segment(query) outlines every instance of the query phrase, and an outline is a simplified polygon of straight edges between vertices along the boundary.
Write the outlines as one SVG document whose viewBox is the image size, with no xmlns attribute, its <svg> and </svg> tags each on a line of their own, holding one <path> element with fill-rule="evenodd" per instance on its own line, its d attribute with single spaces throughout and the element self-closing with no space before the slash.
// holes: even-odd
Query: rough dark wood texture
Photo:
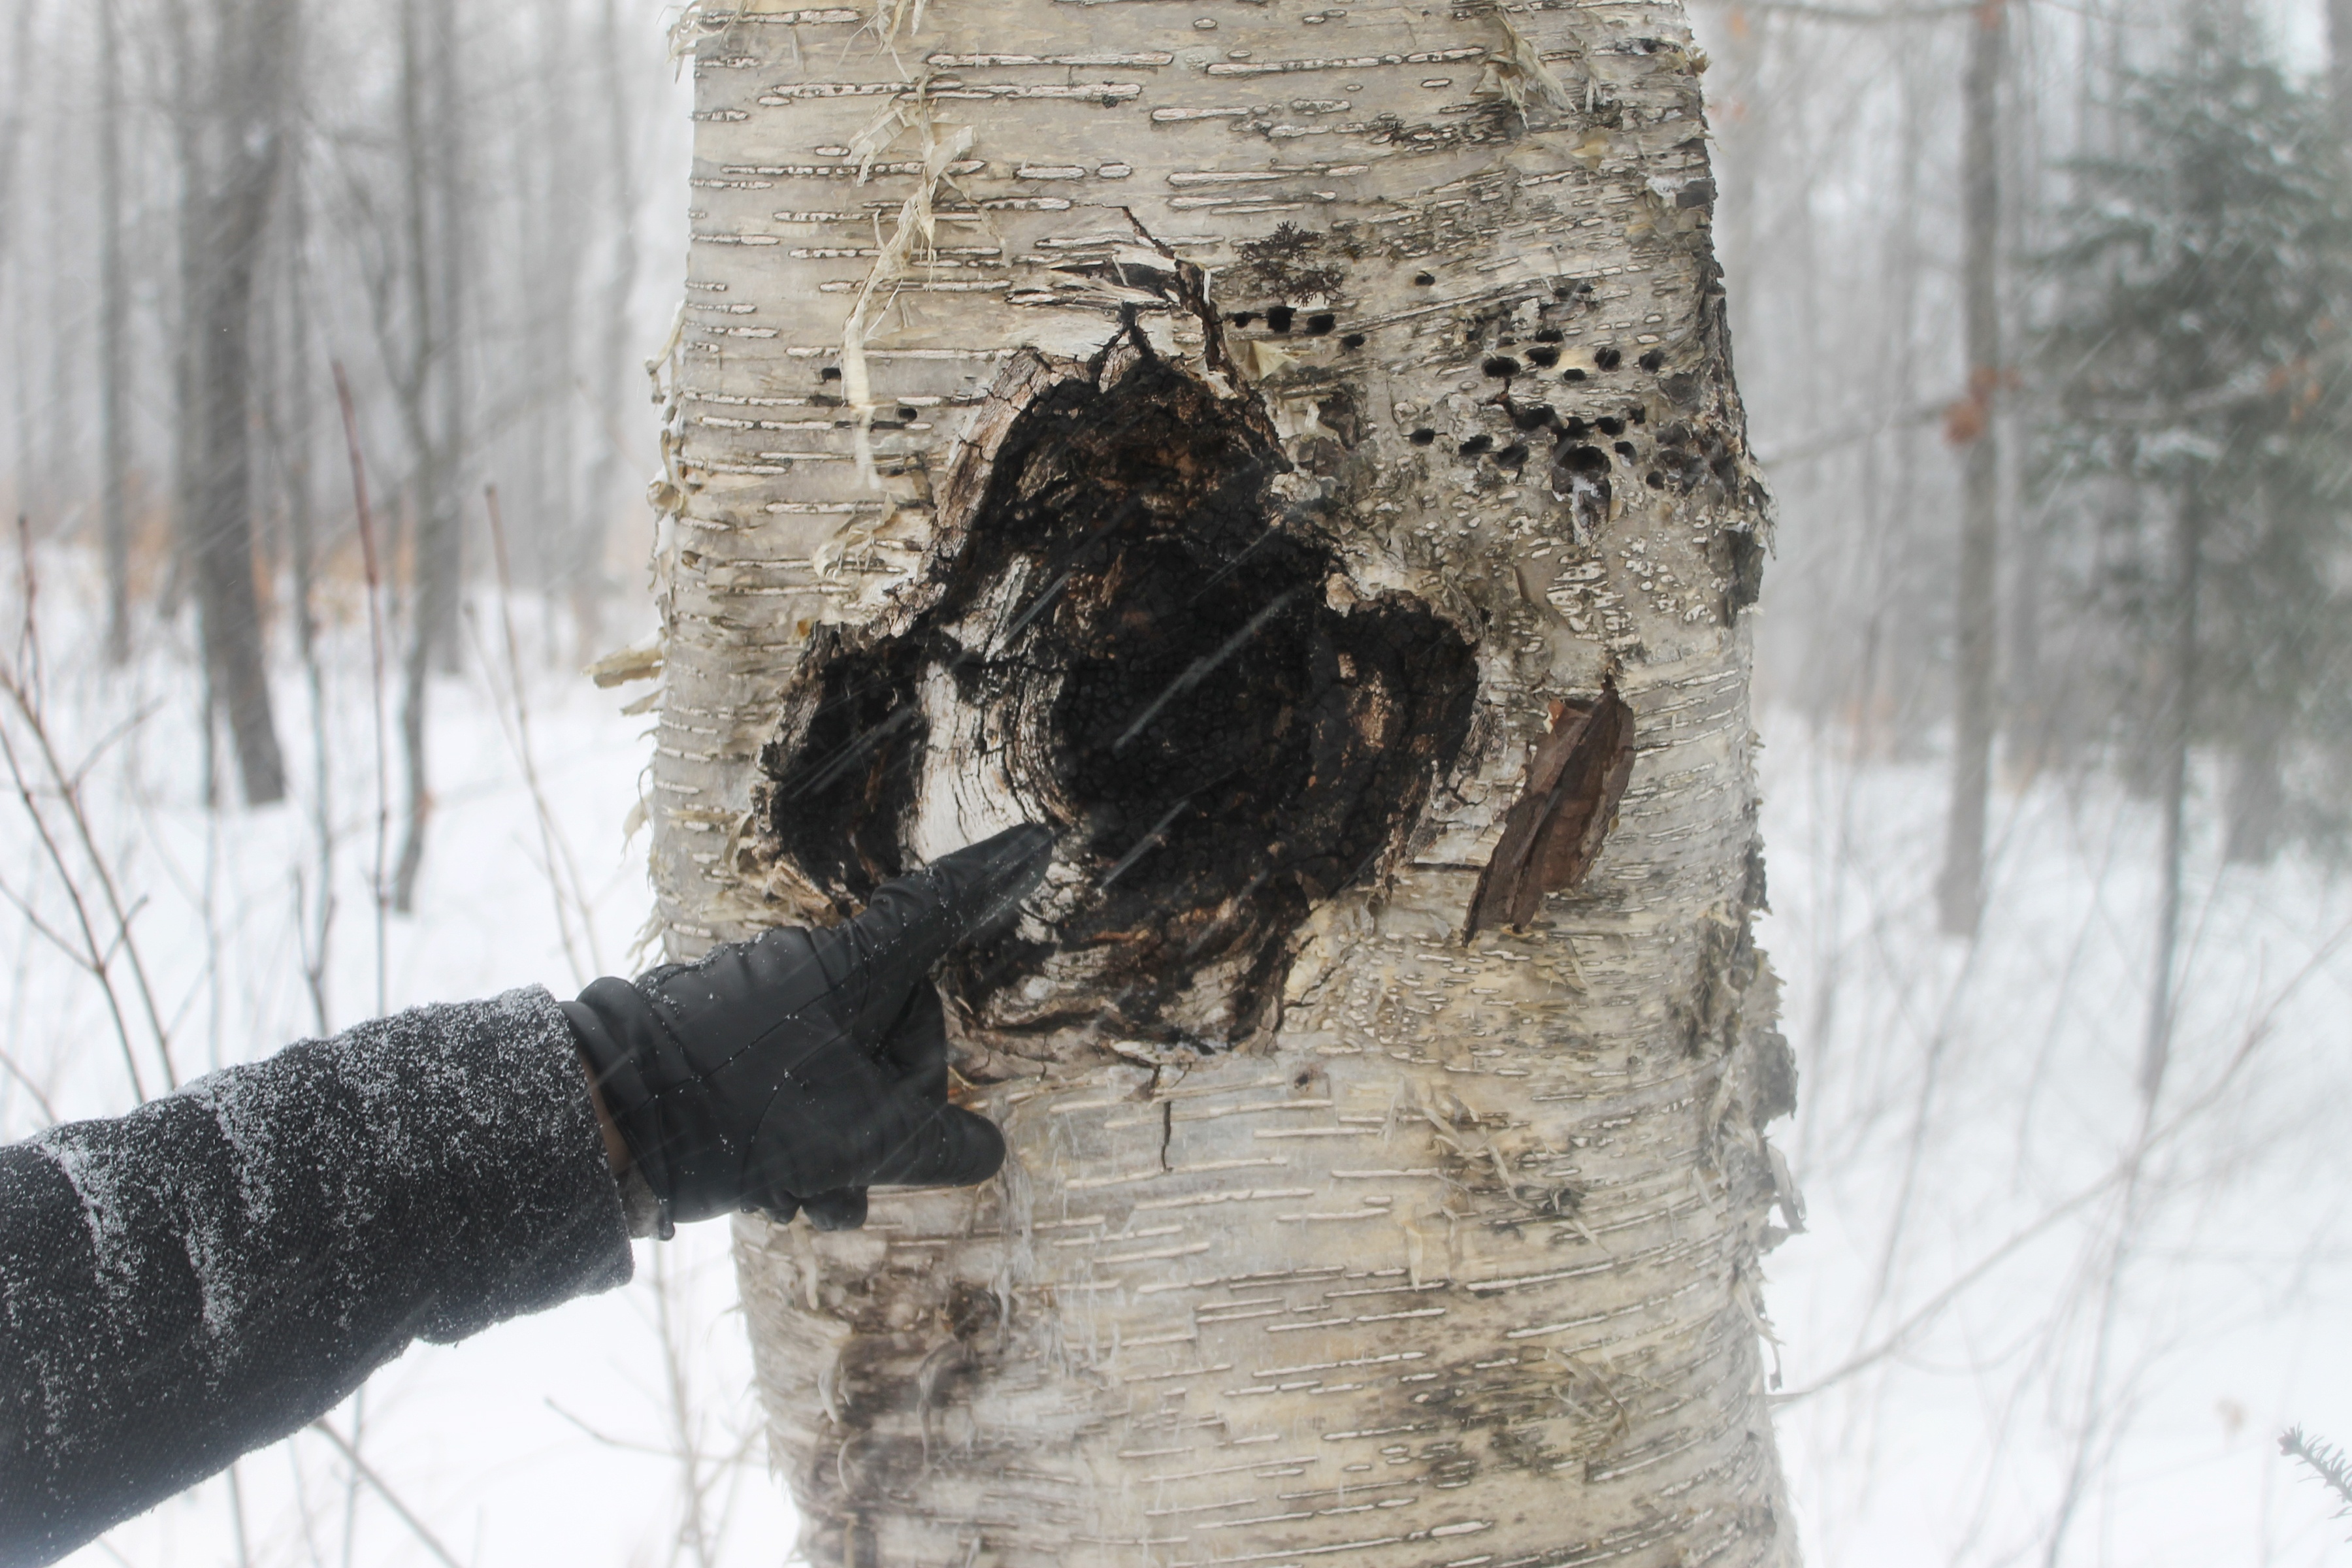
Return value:
<svg viewBox="0 0 2352 1568">
<path fill-rule="evenodd" d="M 922 707 L 925 689 L 943 679 L 978 721 L 1019 814 L 1067 830 L 1064 858 L 1086 875 L 1050 904 L 1045 924 L 975 952 L 952 978 L 956 996 L 980 1026 L 1019 1033 L 1060 1026 L 1108 994 L 1120 1028 L 1144 1037 L 1220 1046 L 1270 1022 L 1298 924 L 1313 908 L 1390 860 L 1466 731 L 1475 682 L 1467 639 L 1411 595 L 1356 588 L 1311 520 L 1286 510 L 1271 482 L 1291 468 L 1257 399 L 1219 391 L 1132 333 L 1088 364 L 1046 377 L 1013 371 L 1002 438 L 967 447 L 954 489 L 971 510 L 933 560 L 909 614 L 865 634 L 818 629 L 792 679 L 778 740 L 767 752 L 766 825 L 781 854 L 845 909 L 907 864 L 928 749 L 944 742 Z M 1070 955 L 1097 984 L 1032 999 L 1011 989 L 1058 955 Z"/>
</svg>

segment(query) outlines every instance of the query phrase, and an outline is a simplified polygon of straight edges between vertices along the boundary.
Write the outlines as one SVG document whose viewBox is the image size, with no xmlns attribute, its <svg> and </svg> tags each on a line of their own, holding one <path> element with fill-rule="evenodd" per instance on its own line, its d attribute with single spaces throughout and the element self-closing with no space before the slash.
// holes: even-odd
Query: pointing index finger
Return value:
<svg viewBox="0 0 2352 1568">
<path fill-rule="evenodd" d="M 877 888 L 865 911 L 845 928 L 869 972 L 869 1009 L 881 1015 L 870 1022 L 879 1027 L 898 1011 L 908 987 L 927 974 L 949 952 L 976 932 L 1008 915 L 1042 879 L 1050 858 L 1055 835 L 1046 827 L 1025 824 L 941 858 L 922 869 Z"/>
</svg>

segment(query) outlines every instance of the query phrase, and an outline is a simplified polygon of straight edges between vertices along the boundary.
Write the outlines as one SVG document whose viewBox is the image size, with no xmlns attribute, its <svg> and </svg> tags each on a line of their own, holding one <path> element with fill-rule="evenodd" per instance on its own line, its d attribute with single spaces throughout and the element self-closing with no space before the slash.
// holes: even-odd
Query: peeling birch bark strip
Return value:
<svg viewBox="0 0 2352 1568">
<path fill-rule="evenodd" d="M 1748 936 L 1761 898 L 1745 632 L 1769 521 L 1727 362 L 1695 51 L 1673 4 L 1391 9 L 1060 0 L 943 0 L 885 45 L 863 11 L 706 6 L 699 37 L 692 253 L 669 396 L 657 571 L 667 643 L 651 812 L 659 914 L 674 952 L 837 908 L 846 883 L 778 838 L 793 791 L 765 773 L 808 729 L 786 706 L 831 648 L 881 658 L 926 614 L 944 636 L 1037 637 L 1061 589 L 1016 562 L 995 609 L 952 620 L 947 583 L 1006 528 L 991 486 L 1054 395 L 1111 410 L 1157 365 L 1280 456 L 1252 504 L 1330 559 L 1316 624 L 1349 628 L 1376 604 L 1423 605 L 1472 650 L 1472 717 L 1364 869 L 1265 930 L 1271 1005 L 1220 1015 L 1213 965 L 1180 1004 L 1234 1026 L 1207 1048 L 1102 1027 L 1123 1004 L 1066 952 L 1007 992 L 965 997 L 974 1102 L 1004 1121 L 1014 1156 L 1001 1182 L 969 1193 L 877 1194 L 862 1233 L 739 1226 L 739 1262 L 773 1447 L 822 1564 L 1521 1564 L 1795 1562 L 1765 1406 L 1759 1263 L 1777 1189 L 1762 1129 L 1793 1097 L 1770 975 Z M 1459 934 L 1558 703 L 1592 704 L 1613 669 L 1636 747 L 1613 826 L 1571 890 L 1544 896 L 1522 930 Z M 935 671 L 898 722 L 927 726 L 908 803 L 866 823 L 872 855 L 936 855 L 1032 804 L 979 706 Z M 929 115 L 934 150 L 971 133 L 936 187 L 914 141 L 856 152 L 881 104 Z M 930 234 L 869 289 L 916 184 L 930 187 Z M 855 324 L 866 384 L 853 389 L 842 346 Z"/>
</svg>

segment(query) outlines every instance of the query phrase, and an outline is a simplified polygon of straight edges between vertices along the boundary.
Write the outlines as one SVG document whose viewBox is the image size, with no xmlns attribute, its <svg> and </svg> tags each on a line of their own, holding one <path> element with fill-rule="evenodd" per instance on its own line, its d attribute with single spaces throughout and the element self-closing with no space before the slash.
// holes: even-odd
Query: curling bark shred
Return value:
<svg viewBox="0 0 2352 1568">
<path fill-rule="evenodd" d="M 705 5 L 682 25 L 698 84 L 693 245 L 680 333 L 657 372 L 667 416 L 656 563 L 667 642 L 651 811 L 660 918 L 679 956 L 784 919 L 831 918 L 880 875 L 1031 815 L 1064 828 L 1064 864 L 1015 938 L 950 980 L 972 1103 L 1003 1122 L 1013 1156 L 988 1188 L 876 1197 L 867 1228 L 833 1236 L 740 1222 L 738 1261 L 773 1446 L 819 1564 L 1673 1564 L 1795 1562 L 1766 1406 L 1759 1259 L 1779 1187 L 1762 1131 L 1794 1098 L 1771 976 L 1749 935 L 1761 900 L 1746 630 L 1769 521 L 1729 366 L 1695 48 L 1675 4 L 1394 11 L 946 0 L 913 13 Z"/>
</svg>

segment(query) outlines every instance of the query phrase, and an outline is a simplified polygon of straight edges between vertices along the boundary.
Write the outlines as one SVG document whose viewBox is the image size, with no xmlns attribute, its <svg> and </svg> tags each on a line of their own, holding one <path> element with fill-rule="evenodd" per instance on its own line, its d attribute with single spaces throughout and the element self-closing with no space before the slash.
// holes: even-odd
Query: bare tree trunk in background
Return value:
<svg viewBox="0 0 2352 1568">
<path fill-rule="evenodd" d="M 507 163 L 494 178 L 516 195 L 516 228 L 489 247 L 509 250 L 523 261 L 532 287 L 518 297 L 508 323 L 518 357 L 568 383 L 576 377 L 567 352 L 567 322 L 577 291 L 578 252 L 585 238 L 575 218 L 583 206 L 581 182 L 560 149 L 574 146 L 572 105 L 580 93 L 563 20 L 564 0 L 532 0 L 526 9 L 535 63 L 527 112 L 532 133 L 509 139 L 503 147 Z M 533 397 L 513 417 L 520 449 L 501 458 L 502 531 L 509 531 L 509 582 L 517 569 L 547 593 L 559 567 L 547 548 L 545 523 L 562 515 L 569 476 L 563 463 L 559 422 L 567 407 Z M 518 541 L 528 542 L 518 560 L 512 547 Z"/>
<path fill-rule="evenodd" d="M 1982 910 L 1986 825 L 1998 690 L 1998 556 L 2000 463 L 1995 407 L 2000 393 L 1999 107 L 2001 64 L 2006 30 L 2006 0 L 1979 0 L 1964 79 L 1963 208 L 1964 213 L 1963 305 L 1969 388 L 1949 422 L 1963 464 L 1963 513 L 1955 610 L 1957 644 L 1953 770 L 1938 898 L 1939 922 L 1946 934 L 1973 934 Z"/>
<path fill-rule="evenodd" d="M 38 416 L 37 449 L 42 456 L 33 510 L 56 517 L 65 510 L 66 499 L 79 491 L 79 455 L 88 430 L 78 380 L 86 358 L 80 342 L 68 333 L 49 332 L 44 389 L 34 407 Z M 44 232 L 37 243 L 39 255 L 53 256 L 81 248 L 82 221 L 70 180 L 45 179 L 41 212 Z M 88 310 L 88 285 L 74 268 L 43 267 L 40 283 L 47 297 L 41 307 L 53 321 Z M 69 78 L 42 83 L 42 95 L 56 105 L 77 100 Z M 43 164 L 53 170 L 61 159 L 54 130 L 46 132 Z M 86 114 L 88 100 L 82 97 L 77 104 Z M 42 119 L 54 126 L 54 110 Z"/>
<path fill-rule="evenodd" d="M 37 49 L 33 28 L 34 6 L 20 3 L 14 7 L 9 32 L 9 80 L 5 101 L 0 101 L 0 268 L 12 290 L 21 296 L 37 272 L 30 264 L 35 247 L 26 243 L 18 187 L 19 169 Z M 31 417 L 30 363 L 23 329 L 29 313 L 20 303 L 16 313 L 14 341 L 9 357 L 15 386 L 16 505 L 20 513 L 26 510 L 36 466 L 36 442 Z"/>
<path fill-rule="evenodd" d="M 541 0 L 537 12 L 541 83 L 538 136 L 516 139 L 516 184 L 531 192 L 524 210 L 532 214 L 531 233 L 519 237 L 534 260 L 526 319 L 532 363 L 549 394 L 536 400 L 531 413 L 533 486 L 525 500 L 532 550 L 528 563 L 549 612 L 562 602 L 569 620 L 579 597 L 581 562 L 577 543 L 589 531 L 588 465 L 575 448 L 576 415 L 585 384 L 578 351 L 584 273 L 593 258 L 594 237 L 609 220 L 582 179 L 581 145 L 603 129 L 588 91 L 597 39 L 574 39 L 574 0 Z M 557 617 L 550 613 L 544 629 L 548 654 L 556 653 Z"/>
<path fill-rule="evenodd" d="M 169 71 L 169 115 L 178 177 L 174 205 L 175 288 L 170 340 L 172 387 L 172 466 L 169 556 L 157 603 L 158 615 L 167 621 L 177 617 L 189 587 L 194 512 L 202 458 L 195 384 L 195 345 L 190 313 L 201 291 L 198 277 L 203 253 L 203 187 L 194 153 L 202 124 L 196 29 L 188 0 L 160 0 Z M 213 721 L 206 698 L 204 792 L 209 805 L 216 788 L 212 768 Z"/>
<path fill-rule="evenodd" d="M 1998 734 L 2007 775 L 2021 788 L 2036 776 L 2048 759 L 2052 739 L 2042 641 L 2045 590 L 2053 573 L 2049 521 L 2032 508 L 2028 458 L 2033 448 L 2021 397 L 2000 397 L 1990 409 L 1998 455 L 1997 510 L 2001 545 Z M 2000 254 L 2036 254 L 2048 247 L 2042 216 L 2060 210 L 2066 193 L 2053 187 L 2052 174 L 2068 157 L 2053 144 L 2053 118 L 2038 92 L 2021 89 L 2014 93 L 2010 134 L 2000 141 L 2000 232 L 2004 241 L 1995 258 L 1995 278 L 2000 279 Z M 2015 82 L 2039 81 L 2046 72 L 2055 30 L 2020 26 L 2002 65 Z M 2011 308 L 1996 283 L 1996 347 L 2003 313 Z M 2001 373 L 2011 388 L 2020 379 L 2015 366 Z"/>
<path fill-rule="evenodd" d="M 1779 1184 L 1760 1128 L 1794 1097 L 1771 977 L 1750 938 L 1763 890 L 1748 700 L 1749 630 L 1768 518 L 1730 370 L 1696 58 L 1678 5 L 1298 13 L 1003 1 L 927 10 L 919 29 L 769 0 L 703 25 L 686 331 L 674 359 L 656 569 L 667 656 L 651 794 L 658 904 L 674 953 L 853 904 L 883 875 L 1027 816 L 1065 829 L 1061 863 L 1038 910 L 948 977 L 970 1100 L 1005 1126 L 1013 1157 L 985 1189 L 877 1195 L 866 1230 L 832 1235 L 739 1221 L 737 1258 L 772 1442 L 817 1563 L 1066 1568 L 1193 1563 L 1791 1564 L 1796 1557 L 1767 1408 L 1758 1261 Z"/>
<path fill-rule="evenodd" d="M 290 149 L 282 210 L 285 261 L 283 288 L 287 355 L 282 373 L 285 413 L 278 428 L 297 650 L 308 695 L 311 771 L 310 823 L 313 855 L 306 878 L 297 872 L 298 917 L 301 926 L 301 964 L 316 1027 L 322 1036 L 331 1029 L 330 952 L 336 912 L 336 810 L 331 765 L 335 746 L 320 647 L 318 601 L 320 548 L 310 465 L 319 433 L 311 331 L 313 298 L 308 244 L 311 195 L 303 140 L 297 138 Z M 299 84 L 309 80 L 307 57 L 297 61 L 293 79 Z"/>
<path fill-rule="evenodd" d="M 393 889 L 394 908 L 404 913 L 412 910 L 432 807 L 426 739 L 430 675 L 456 666 L 462 568 L 462 468 L 466 429 L 461 321 L 464 242 L 460 161 L 463 141 L 454 0 L 401 0 L 401 132 L 408 195 L 410 305 L 417 353 L 402 403 L 416 459 L 414 612 L 404 662 L 400 723 L 407 809 Z"/>
<path fill-rule="evenodd" d="M 2285 776 L 2294 721 L 2292 710 L 2274 700 L 2250 703 L 2242 720 L 2249 729 L 2229 761 L 2230 773 L 2223 801 L 2223 855 L 2229 864 L 2262 865 L 2273 860 L 2287 833 L 2288 802 Z M 2327 0 L 2328 91 L 2342 154 L 2352 161 L 2352 0 Z M 2179 892 L 2179 807 L 2171 793 L 2168 755 L 2166 846 L 2167 872 L 2160 927 L 2177 922 Z M 2149 1031 L 2150 1072 L 2161 1074 L 2161 1056 L 2169 1050 L 2171 936 L 2160 933 L 2159 984 L 2165 988 L 2160 1020 L 2152 1015 Z M 2186 736 L 2182 735 L 2181 787 L 2186 792 Z"/>
<path fill-rule="evenodd" d="M 467 135 L 457 0 L 427 0 L 432 30 L 433 114 L 429 140 L 437 174 L 431 189 L 437 211 L 436 270 L 440 295 L 438 316 L 444 350 L 444 389 L 439 407 L 442 495 L 421 517 L 418 542 L 418 628 L 430 642 L 442 673 L 456 674 L 463 667 L 459 612 L 464 573 L 464 521 L 468 405 L 464 313 L 467 301 Z"/>
<path fill-rule="evenodd" d="M 1749 277 L 1755 262 L 1755 238 L 1765 186 L 1761 176 L 1771 154 L 1769 105 L 1761 72 L 1769 14 L 1753 14 L 1735 1 L 1726 17 L 1727 44 L 1710 67 L 1715 75 L 1711 116 L 1717 132 L 1716 167 L 1726 215 L 1716 226 L 1717 258 L 1728 276 L 1736 279 Z"/>
<path fill-rule="evenodd" d="M 284 208 L 287 362 L 284 369 L 287 416 L 281 434 L 289 564 L 296 604 L 294 618 L 298 652 L 313 683 L 317 684 L 317 613 L 318 531 L 310 463 L 319 430 L 314 412 L 317 385 L 312 356 L 307 251 L 309 195 L 299 141 L 291 151 Z"/>
<path fill-rule="evenodd" d="M 2229 863 L 2252 865 L 2267 864 L 2277 854 L 2286 826 L 2285 769 L 2290 716 L 2273 703 L 2262 703 L 2245 717 L 2250 730 L 2231 761 L 2225 803 L 2224 858 Z"/>
<path fill-rule="evenodd" d="M 1859 755 L 1885 755 L 1896 751 L 1901 715 L 1918 710 L 1921 639 L 1903 627 L 1912 596 L 1905 585 L 1904 558 L 1918 550 L 1922 528 L 1925 453 L 1932 438 L 1903 412 L 1921 405 L 1923 280 L 1930 243 L 1923 232 L 1919 198 L 1924 149 L 1933 139 L 1930 81 L 1943 74 L 1932 44 L 1917 42 L 1916 30 L 1907 30 L 1898 63 L 1902 106 L 1888 254 L 1885 310 L 1894 331 L 1878 393 L 1885 424 L 1867 448 L 1873 480 L 1862 492 L 1870 549 L 1856 564 L 1864 638 L 1853 669 L 1844 673 Z M 1821 1047 L 1832 1041 L 1835 984 L 1825 990 L 1812 1038 Z"/>
<path fill-rule="evenodd" d="M 194 292 L 183 304 L 190 348 L 191 443 L 196 456 L 184 525 L 208 691 L 228 727 L 247 804 L 270 805 L 285 795 L 284 768 L 273 720 L 255 577 L 252 401 L 254 282 L 282 148 L 291 33 L 299 24 L 295 0 L 217 0 L 207 33 L 199 134 L 184 142 L 183 155 L 195 196 L 194 263 L 184 270 Z"/>
<path fill-rule="evenodd" d="M 2165 704 L 2161 719 L 2158 785 L 2162 813 L 2160 879 L 2147 1026 L 2138 1085 L 2145 1103 L 2155 1102 L 2168 1067 L 2175 1009 L 2174 976 L 2181 910 L 2189 758 L 2197 698 L 2203 541 L 2208 508 L 2202 482 L 2192 479 L 2177 509 L 2172 526 L 2173 634 Z"/>
<path fill-rule="evenodd" d="M 19 3 L 14 9 L 9 32 L 9 79 L 7 98 L 0 105 L 0 243 L 5 243 L 10 253 L 18 248 L 15 241 L 19 226 L 16 199 L 20 151 L 26 120 L 29 83 L 36 61 L 32 26 L 34 6 Z"/>
<path fill-rule="evenodd" d="M 100 236 L 100 527 L 107 591 L 105 656 L 110 665 L 124 664 L 130 653 L 130 523 L 126 500 L 130 450 L 128 422 L 128 321 L 131 306 L 122 232 L 124 172 L 121 142 L 124 107 L 121 83 L 124 65 L 121 54 L 116 0 L 98 0 L 99 47 L 94 68 L 99 75 Z"/>
<path fill-rule="evenodd" d="M 589 466 L 572 563 L 572 598 L 577 653 L 583 661 L 604 653 L 603 615 L 610 589 L 605 574 L 605 556 L 626 453 L 617 443 L 639 423 L 629 411 L 639 403 L 631 394 L 640 384 L 632 364 L 630 306 L 640 266 L 635 233 L 639 201 L 629 89 L 635 74 L 625 62 L 625 37 L 617 0 L 599 0 L 598 56 L 606 115 L 604 168 L 610 197 L 609 231 L 614 249 L 609 262 L 600 315 L 593 393 L 601 420 L 594 458 Z"/>
</svg>

